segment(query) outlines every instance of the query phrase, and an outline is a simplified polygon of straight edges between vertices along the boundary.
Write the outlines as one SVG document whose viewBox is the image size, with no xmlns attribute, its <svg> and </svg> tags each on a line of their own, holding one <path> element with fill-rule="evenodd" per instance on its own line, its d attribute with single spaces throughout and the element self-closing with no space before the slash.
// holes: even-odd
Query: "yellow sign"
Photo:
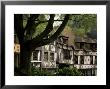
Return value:
<svg viewBox="0 0 110 89">
<path fill-rule="evenodd" d="M 19 53 L 20 53 L 20 44 L 14 44 L 14 52 Z"/>
</svg>

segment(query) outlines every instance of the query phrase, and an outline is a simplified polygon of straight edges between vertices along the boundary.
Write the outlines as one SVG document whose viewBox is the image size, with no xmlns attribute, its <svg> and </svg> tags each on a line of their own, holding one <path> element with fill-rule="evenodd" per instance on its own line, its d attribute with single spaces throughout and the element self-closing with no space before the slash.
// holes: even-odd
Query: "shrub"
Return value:
<svg viewBox="0 0 110 89">
<path fill-rule="evenodd" d="M 61 76 L 81 76 L 82 74 L 78 69 L 74 68 L 65 67 L 61 69 L 57 69 L 56 75 Z"/>
<path fill-rule="evenodd" d="M 43 69 L 32 67 L 31 71 L 31 75 L 34 76 L 53 76 L 54 74 L 46 69 Z"/>
<path fill-rule="evenodd" d="M 74 68 L 64 67 L 65 68 L 56 69 L 56 71 L 54 72 L 50 71 L 47 69 L 43 69 L 32 67 L 31 71 L 31 75 L 34 76 L 81 76 L 82 75 L 81 71 L 77 70 L 79 69 Z"/>
</svg>

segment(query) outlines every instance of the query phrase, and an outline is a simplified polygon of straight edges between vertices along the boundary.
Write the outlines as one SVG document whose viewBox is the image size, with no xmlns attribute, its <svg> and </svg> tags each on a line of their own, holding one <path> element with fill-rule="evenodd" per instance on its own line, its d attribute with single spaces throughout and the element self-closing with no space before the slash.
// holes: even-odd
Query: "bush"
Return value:
<svg viewBox="0 0 110 89">
<path fill-rule="evenodd" d="M 78 69 L 74 68 L 65 67 L 61 69 L 59 69 L 57 70 L 56 75 L 61 76 L 81 76 L 82 74 Z"/>
<path fill-rule="evenodd" d="M 74 68 L 64 67 L 65 68 L 56 69 L 56 71 L 54 72 L 50 71 L 47 69 L 43 69 L 32 67 L 31 71 L 31 75 L 34 76 L 81 76 L 82 75 L 81 71 L 77 70 L 79 69 Z"/>
<path fill-rule="evenodd" d="M 34 76 L 53 76 L 54 74 L 46 69 L 43 69 L 32 67 L 31 71 L 31 75 Z"/>
</svg>

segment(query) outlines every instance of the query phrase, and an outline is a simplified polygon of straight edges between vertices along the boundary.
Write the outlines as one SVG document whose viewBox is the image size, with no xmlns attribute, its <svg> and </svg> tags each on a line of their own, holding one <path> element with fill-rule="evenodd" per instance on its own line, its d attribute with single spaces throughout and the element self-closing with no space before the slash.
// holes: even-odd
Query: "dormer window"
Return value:
<svg viewBox="0 0 110 89">
<path fill-rule="evenodd" d="M 84 43 L 80 43 L 80 49 L 84 49 Z"/>
<path fill-rule="evenodd" d="M 91 44 L 91 49 L 93 50 L 97 50 L 97 45 L 95 44 Z"/>
<path fill-rule="evenodd" d="M 63 39 L 63 43 L 66 44 L 68 43 L 68 39 Z"/>
<path fill-rule="evenodd" d="M 61 35 L 58 39 L 58 42 L 60 42 L 64 44 L 68 44 L 68 37 L 62 36 Z"/>
</svg>

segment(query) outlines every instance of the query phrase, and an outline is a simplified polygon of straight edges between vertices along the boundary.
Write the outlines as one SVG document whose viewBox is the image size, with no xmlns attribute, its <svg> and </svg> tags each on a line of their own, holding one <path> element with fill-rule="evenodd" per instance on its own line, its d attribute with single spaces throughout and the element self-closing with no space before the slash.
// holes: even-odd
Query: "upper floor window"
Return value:
<svg viewBox="0 0 110 89">
<path fill-rule="evenodd" d="M 47 61 L 48 59 L 48 52 L 44 52 L 44 61 Z"/>
<path fill-rule="evenodd" d="M 83 64 L 84 64 L 84 56 L 81 55 L 80 58 L 80 63 Z"/>
<path fill-rule="evenodd" d="M 53 61 L 54 61 L 54 53 L 50 53 L 50 60 Z"/>
<path fill-rule="evenodd" d="M 68 43 L 68 39 L 63 39 L 63 43 L 66 44 Z"/>
<path fill-rule="evenodd" d="M 65 59 L 71 59 L 70 52 L 69 50 L 65 49 L 63 49 L 64 60 Z"/>
<path fill-rule="evenodd" d="M 80 48 L 80 43 L 75 43 L 75 45 L 79 50 Z"/>
<path fill-rule="evenodd" d="M 74 55 L 74 64 L 78 64 L 78 56 Z"/>
<path fill-rule="evenodd" d="M 97 50 L 97 45 L 95 44 L 91 44 L 91 49 L 93 50 Z"/>
<path fill-rule="evenodd" d="M 93 64 L 93 56 L 90 56 L 90 64 Z"/>
<path fill-rule="evenodd" d="M 94 64 L 97 64 L 97 56 L 95 56 L 95 60 Z"/>
<path fill-rule="evenodd" d="M 90 49 L 90 44 L 85 44 L 85 46 L 89 51 Z"/>
<path fill-rule="evenodd" d="M 84 43 L 80 43 L 80 49 L 84 49 Z"/>
<path fill-rule="evenodd" d="M 38 52 L 40 51 L 36 50 L 34 51 L 33 52 L 33 60 L 38 60 Z"/>
</svg>

